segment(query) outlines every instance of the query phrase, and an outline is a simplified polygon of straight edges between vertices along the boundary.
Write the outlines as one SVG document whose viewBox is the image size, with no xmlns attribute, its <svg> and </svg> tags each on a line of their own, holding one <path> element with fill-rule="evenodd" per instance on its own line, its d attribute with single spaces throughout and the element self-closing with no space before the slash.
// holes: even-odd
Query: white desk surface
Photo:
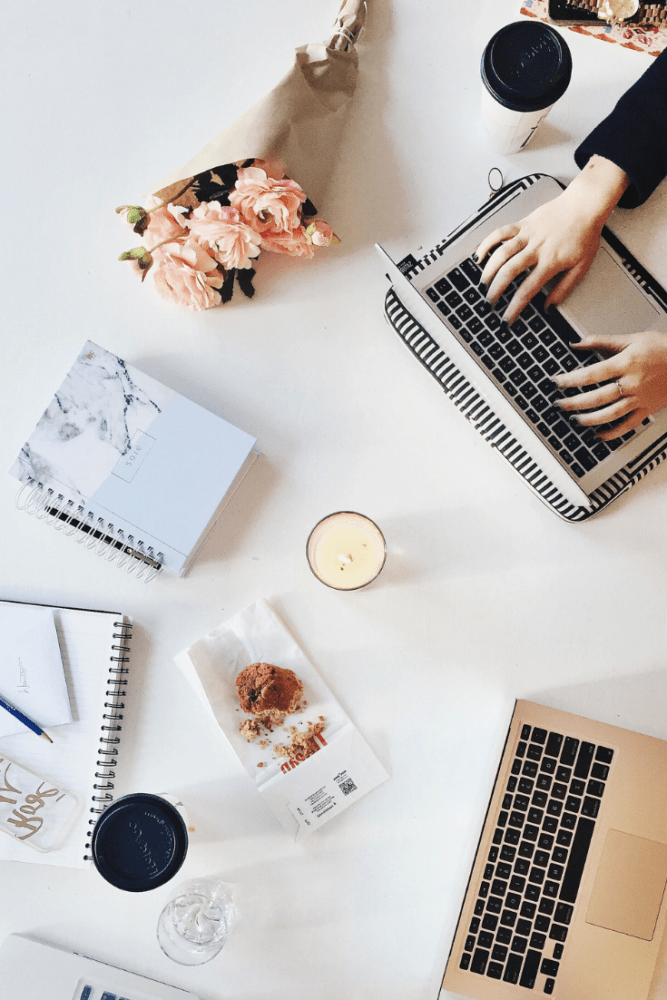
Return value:
<svg viewBox="0 0 667 1000">
<path fill-rule="evenodd" d="M 491 33 L 518 16 L 519 0 L 371 0 L 359 84 L 332 187 L 321 210 L 342 238 L 342 245 L 306 263 L 262 255 L 252 303 L 238 294 L 231 305 L 198 315 L 170 308 L 115 261 L 129 236 L 113 212 L 188 158 L 281 78 L 297 45 L 324 39 L 339 7 L 336 0 L 99 2 L 34 0 L 4 7 L 1 49 L 2 333 L 0 467 L 7 469 L 81 345 L 89 337 L 258 437 L 263 454 L 187 577 L 140 584 L 14 508 L 15 481 L 0 477 L 1 597 L 122 610 L 136 619 L 128 731 L 118 792 L 174 790 L 184 798 L 196 830 L 181 878 L 216 872 L 237 885 L 238 924 L 220 957 L 193 971 L 171 963 L 157 948 L 154 924 L 171 887 L 136 896 L 112 889 L 91 871 L 0 863 L 0 937 L 21 930 L 194 990 L 206 999 L 435 1000 L 513 702 L 524 697 L 666 738 L 667 468 L 662 467 L 600 517 L 578 527 L 562 523 L 529 492 L 468 425 L 383 321 L 386 282 L 372 244 L 380 240 L 395 256 L 429 247 L 486 199 L 489 167 L 500 165 L 509 179 L 540 169 L 567 181 L 574 176 L 573 148 L 650 63 L 650 57 L 565 32 L 575 62 L 571 86 L 527 151 L 505 159 L 488 150 L 478 119 L 480 54 Z M 171 657 L 204 633 L 263 595 L 282 616 L 393 777 L 301 845 L 291 842 L 262 803 L 221 733 L 207 720 Z M 319 517 L 343 507 L 372 515 L 386 534 L 389 558 L 381 578 L 365 591 L 345 594 L 326 589 L 310 574 L 304 555 L 307 534 Z M 618 216 L 616 227 L 638 257 L 667 282 L 667 189 L 664 184 L 644 208 Z"/>
</svg>

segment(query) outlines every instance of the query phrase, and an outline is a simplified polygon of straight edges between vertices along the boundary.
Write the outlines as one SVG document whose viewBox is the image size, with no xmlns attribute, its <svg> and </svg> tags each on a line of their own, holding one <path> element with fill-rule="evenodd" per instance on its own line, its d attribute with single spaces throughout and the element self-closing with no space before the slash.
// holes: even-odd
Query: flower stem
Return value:
<svg viewBox="0 0 667 1000">
<path fill-rule="evenodd" d="M 180 232 L 176 234 L 165 239 L 151 248 L 148 252 L 151 253 L 163 245 L 173 241 L 179 238 L 187 233 L 188 231 L 187 227 L 184 227 Z"/>
<path fill-rule="evenodd" d="M 169 202 L 163 202 L 145 211 L 149 214 L 157 209 L 165 207 L 169 203 L 174 203 L 193 185 L 194 178 L 193 178 L 187 182 L 187 184 L 172 198 L 171 198 Z"/>
</svg>

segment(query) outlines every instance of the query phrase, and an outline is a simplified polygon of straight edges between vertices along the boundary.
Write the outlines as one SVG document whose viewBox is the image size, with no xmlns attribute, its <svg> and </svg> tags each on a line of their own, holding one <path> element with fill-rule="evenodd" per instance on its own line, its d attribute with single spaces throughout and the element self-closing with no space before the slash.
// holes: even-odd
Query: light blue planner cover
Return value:
<svg viewBox="0 0 667 1000">
<path fill-rule="evenodd" d="M 24 484 L 39 483 L 76 502 L 83 502 L 87 511 L 163 554 L 165 565 L 179 573 L 253 449 L 256 439 L 167 387 L 88 340 L 9 472 Z"/>
</svg>

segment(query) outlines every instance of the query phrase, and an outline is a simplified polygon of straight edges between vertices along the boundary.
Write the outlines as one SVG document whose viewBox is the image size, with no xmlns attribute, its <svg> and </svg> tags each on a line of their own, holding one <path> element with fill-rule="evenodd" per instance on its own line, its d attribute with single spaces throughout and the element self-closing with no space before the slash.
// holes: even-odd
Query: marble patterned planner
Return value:
<svg viewBox="0 0 667 1000">
<path fill-rule="evenodd" d="M 36 494 L 24 505 L 62 526 L 63 521 L 85 535 L 109 542 L 127 561 L 129 549 L 178 574 L 185 573 L 199 545 L 256 456 L 253 437 L 167 387 L 88 340 L 9 471 Z"/>
</svg>

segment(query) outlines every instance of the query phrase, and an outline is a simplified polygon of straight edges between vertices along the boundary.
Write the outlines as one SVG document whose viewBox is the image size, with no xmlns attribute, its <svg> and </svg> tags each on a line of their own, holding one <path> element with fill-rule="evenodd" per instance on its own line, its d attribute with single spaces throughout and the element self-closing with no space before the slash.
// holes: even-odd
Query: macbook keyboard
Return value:
<svg viewBox="0 0 667 1000">
<path fill-rule="evenodd" d="M 614 755 L 613 749 L 526 724 L 521 730 L 501 806 L 495 821 L 494 835 L 477 892 L 473 915 L 458 963 L 461 969 L 549 995 L 553 994 L 586 861 Z"/>
<path fill-rule="evenodd" d="M 143 1000 L 145 993 L 140 998 L 137 994 L 133 994 L 131 998 L 127 996 L 126 991 L 119 993 L 114 989 L 107 986 L 94 985 L 85 981 L 81 981 L 77 987 L 73 1000 L 136 1000 Z"/>
<path fill-rule="evenodd" d="M 571 420 L 554 402 L 563 395 L 574 396 L 583 392 L 578 387 L 559 391 L 552 380 L 552 375 L 599 362 L 599 356 L 592 352 L 574 351 L 571 345 L 580 337 L 555 308 L 545 313 L 546 296 L 540 291 L 510 327 L 501 318 L 523 276 L 519 276 L 502 294 L 494 308 L 480 291 L 481 268 L 469 257 L 423 290 L 425 294 L 446 319 L 456 336 L 485 369 L 504 394 L 523 415 L 550 450 L 579 479 L 635 435 L 636 429 L 610 441 L 602 441 L 598 436 L 599 431 L 613 428 L 614 422 L 593 428 L 584 427 Z M 648 417 L 643 425 L 651 423 Z"/>
</svg>

